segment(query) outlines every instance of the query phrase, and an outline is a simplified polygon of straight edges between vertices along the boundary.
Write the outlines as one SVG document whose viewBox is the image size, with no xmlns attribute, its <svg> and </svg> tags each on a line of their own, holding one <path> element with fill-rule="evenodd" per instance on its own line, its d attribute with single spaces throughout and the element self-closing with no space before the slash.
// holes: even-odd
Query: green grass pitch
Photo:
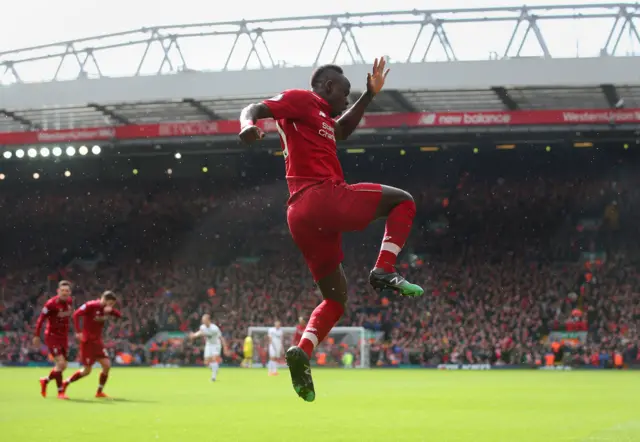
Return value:
<svg viewBox="0 0 640 442">
<path fill-rule="evenodd" d="M 0 437 L 3 441 L 30 442 L 166 441 L 171 442 L 209 441 L 318 442 L 343 441 L 353 442 L 474 441 L 479 442 L 640 441 L 640 372 L 442 371 L 418 370 L 359 370 L 317 369 L 314 374 L 318 395 L 315 403 L 307 404 L 297 398 L 289 384 L 288 372 L 281 370 L 280 377 L 268 377 L 265 370 L 221 369 L 218 382 L 210 383 L 208 369 L 187 368 L 177 369 L 113 368 L 106 390 L 113 400 L 98 400 L 93 398 L 98 378 L 97 372 L 69 387 L 70 402 L 55 399 L 55 387 L 51 384 L 48 399 L 40 398 L 38 377 L 49 372 L 46 368 L 1 368 L 0 373 Z"/>
</svg>

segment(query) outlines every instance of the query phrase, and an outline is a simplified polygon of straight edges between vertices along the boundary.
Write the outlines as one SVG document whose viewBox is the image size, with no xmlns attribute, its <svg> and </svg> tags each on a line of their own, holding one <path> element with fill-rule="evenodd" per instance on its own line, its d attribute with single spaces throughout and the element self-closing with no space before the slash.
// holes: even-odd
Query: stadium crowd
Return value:
<svg viewBox="0 0 640 442">
<path fill-rule="evenodd" d="M 640 276 L 638 264 L 640 187 L 630 164 L 622 167 L 612 159 L 609 165 L 586 160 L 571 168 L 528 161 L 503 169 L 479 163 L 444 179 L 405 177 L 399 180 L 411 190 L 418 205 L 418 218 L 400 270 L 427 289 L 427 295 L 415 300 L 373 291 L 365 282 L 382 235 L 382 224 L 345 237 L 345 267 L 350 287 L 349 307 L 339 326 L 361 326 L 371 331 L 370 363 L 376 365 L 463 363 L 505 365 L 544 365 L 548 357 L 568 365 L 613 367 L 640 363 Z M 13 207 L 0 218 L 1 261 L 0 300 L 0 362 L 46 361 L 46 348 L 31 345 L 36 316 L 60 279 L 72 280 L 75 306 L 109 289 L 121 294 L 120 306 L 124 318 L 107 326 L 108 347 L 120 363 L 200 363 L 202 346 L 181 338 L 183 332 L 197 329 L 202 315 L 210 312 L 231 346 L 224 360 L 237 365 L 242 359 L 242 341 L 251 325 L 270 325 L 277 319 L 292 327 L 300 316 L 308 316 L 320 298 L 304 263 L 288 234 L 284 213 L 286 185 L 275 178 L 270 181 L 246 181 L 240 188 L 199 179 L 150 184 L 142 181 L 91 186 L 27 186 L 19 192 L 0 192 L 1 207 Z M 162 331 L 164 339 L 153 339 Z"/>
</svg>

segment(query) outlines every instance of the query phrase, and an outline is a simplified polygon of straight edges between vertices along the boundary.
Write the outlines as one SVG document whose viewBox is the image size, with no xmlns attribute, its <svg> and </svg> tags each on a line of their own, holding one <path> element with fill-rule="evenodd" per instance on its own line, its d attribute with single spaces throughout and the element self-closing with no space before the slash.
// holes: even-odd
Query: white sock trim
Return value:
<svg viewBox="0 0 640 442">
<path fill-rule="evenodd" d="M 381 251 L 387 251 L 392 253 L 397 256 L 400 252 L 402 249 L 401 247 L 393 243 L 389 242 L 383 242 L 381 246 Z"/>
<path fill-rule="evenodd" d="M 302 335 L 301 339 L 306 339 L 312 342 L 314 347 L 315 348 L 318 344 L 318 339 L 316 335 L 312 333 L 308 332 L 305 331 Z"/>
</svg>

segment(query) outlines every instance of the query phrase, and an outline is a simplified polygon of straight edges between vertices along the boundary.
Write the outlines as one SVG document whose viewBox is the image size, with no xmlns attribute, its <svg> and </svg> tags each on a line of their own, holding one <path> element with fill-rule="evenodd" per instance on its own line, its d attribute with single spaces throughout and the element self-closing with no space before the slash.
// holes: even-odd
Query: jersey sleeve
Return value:
<svg viewBox="0 0 640 442">
<path fill-rule="evenodd" d="M 110 315 L 116 318 L 122 318 L 122 314 L 119 310 L 113 309 L 110 313 Z"/>
<path fill-rule="evenodd" d="M 303 90 L 288 90 L 270 99 L 264 100 L 263 102 L 270 110 L 276 120 L 285 119 L 298 119 L 302 118 L 305 112 L 308 112 L 308 105 L 310 98 L 310 92 Z"/>
<path fill-rule="evenodd" d="M 73 321 L 76 332 L 80 332 L 81 328 L 80 327 L 80 317 L 87 315 L 88 303 L 86 303 L 79 307 L 73 314 Z"/>
<path fill-rule="evenodd" d="M 45 320 L 54 313 L 54 308 L 48 301 L 44 306 L 39 315 L 37 319 L 36 326 L 34 334 L 36 336 L 40 336 Z"/>
</svg>

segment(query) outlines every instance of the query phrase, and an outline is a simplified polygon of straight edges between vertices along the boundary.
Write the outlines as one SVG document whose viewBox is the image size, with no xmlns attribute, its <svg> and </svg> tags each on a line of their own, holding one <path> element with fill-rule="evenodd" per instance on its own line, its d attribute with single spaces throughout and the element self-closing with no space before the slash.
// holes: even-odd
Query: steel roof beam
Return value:
<svg viewBox="0 0 640 442">
<path fill-rule="evenodd" d="M 608 37 L 604 46 L 601 51 L 601 55 L 613 55 L 617 53 L 618 47 L 622 39 L 623 35 L 627 35 L 631 38 L 635 40 L 635 44 L 640 44 L 640 35 L 634 22 L 634 18 L 638 18 L 638 9 L 639 5 L 619 5 L 619 10 L 616 16 Z"/>
<path fill-rule="evenodd" d="M 506 88 L 499 86 L 501 87 L 493 87 L 492 89 L 502 102 L 507 109 L 514 111 L 520 109 L 518 104 L 513 99 Z"/>
<path fill-rule="evenodd" d="M 223 119 L 212 110 L 203 104 L 199 101 L 191 98 L 187 98 L 182 101 L 188 104 L 200 112 L 205 115 L 211 120 L 218 120 Z"/>
<path fill-rule="evenodd" d="M 102 105 L 95 103 L 89 103 L 88 106 L 100 112 L 104 115 L 121 124 L 126 125 L 133 124 L 130 120 L 123 116 L 118 114 Z"/>
<path fill-rule="evenodd" d="M 157 74 L 190 69 L 179 44 L 182 40 L 192 38 L 228 36 L 235 36 L 236 43 L 242 39 L 249 39 L 250 46 L 242 55 L 235 43 L 227 54 L 223 70 L 230 69 L 233 55 L 246 57 L 241 69 L 248 69 L 251 60 L 256 59 L 260 67 L 267 68 L 288 65 L 271 52 L 265 35 L 278 32 L 325 31 L 325 38 L 319 48 L 313 64 L 318 65 L 326 55 L 335 62 L 342 50 L 352 64 L 357 64 L 369 61 L 362 51 L 355 31 L 359 29 L 416 26 L 417 34 L 405 62 L 429 61 L 437 48 L 446 60 L 457 60 L 455 49 L 445 29 L 451 24 L 511 22 L 515 24 L 514 31 L 506 46 L 506 50 L 493 58 L 520 56 L 527 41 L 532 37 L 537 43 L 544 58 L 552 55 L 538 23 L 542 21 L 558 20 L 610 19 L 613 23 L 607 39 L 604 34 L 601 55 L 613 55 L 621 52 L 620 43 L 623 35 L 628 35 L 640 45 L 640 35 L 634 21 L 640 16 L 640 5 L 627 3 L 615 4 L 569 5 L 389 11 L 379 12 L 288 17 L 254 20 L 232 21 L 150 27 L 7 51 L 0 52 L 0 81 L 6 76 L 17 82 L 22 81 L 19 66 L 41 60 L 60 59 L 59 67 L 47 76 L 48 80 L 59 79 L 63 64 L 71 57 L 76 78 L 86 77 L 89 62 L 93 65 L 92 73 L 101 77 L 104 66 L 97 64 L 103 51 L 139 45 L 145 47 L 143 56 L 136 61 L 137 68 L 131 65 L 131 75 L 139 75 L 149 63 L 154 63 L 151 67 Z M 162 48 L 162 56 L 152 61 L 150 47 Z M 329 48 L 330 34 L 340 34 L 338 43 Z M 523 37 L 518 37 L 522 26 L 526 26 Z"/>
</svg>

